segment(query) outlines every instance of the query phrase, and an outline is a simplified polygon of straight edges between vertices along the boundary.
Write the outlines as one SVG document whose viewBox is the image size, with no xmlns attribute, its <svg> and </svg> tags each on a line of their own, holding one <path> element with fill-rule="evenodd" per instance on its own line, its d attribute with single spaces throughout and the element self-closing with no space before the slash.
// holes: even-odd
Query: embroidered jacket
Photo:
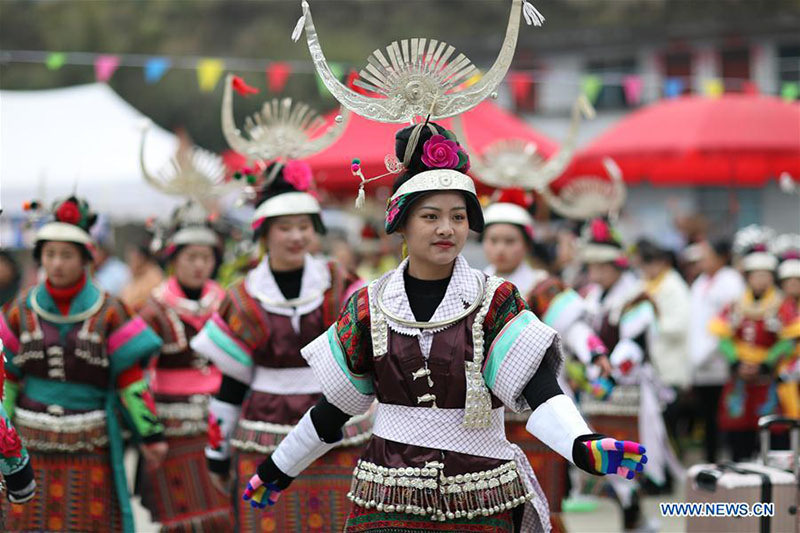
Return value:
<svg viewBox="0 0 800 533">
<path fill-rule="evenodd" d="M 163 343 L 158 357 L 154 359 L 150 369 L 151 387 L 155 397 L 158 414 L 166 426 L 166 435 L 171 436 L 205 433 L 207 429 L 207 414 L 208 396 L 217 392 L 221 381 L 221 372 L 203 355 L 196 352 L 189 346 L 189 342 L 202 328 L 205 323 L 219 307 L 226 292 L 213 280 L 207 281 L 198 300 L 187 299 L 175 277 L 171 277 L 158 286 L 139 312 L 141 316 L 160 337 Z"/>
<path fill-rule="evenodd" d="M 163 429 L 155 414 L 152 396 L 141 371 L 141 365 L 160 348 L 162 342 L 140 317 L 132 315 L 126 306 L 117 299 L 103 292 L 90 279 L 72 302 L 69 316 L 89 315 L 76 323 L 55 323 L 41 316 L 60 316 L 59 310 L 42 283 L 28 290 L 6 306 L 0 320 L 0 336 L 3 340 L 7 375 L 4 404 L 8 413 L 16 422 L 31 449 L 74 451 L 105 445 L 108 441 L 106 409 L 108 399 L 117 395 L 125 420 L 141 439 L 158 438 Z"/>
<path fill-rule="evenodd" d="M 547 503 L 523 453 L 505 438 L 503 407 L 519 412 L 528 408 L 522 390 L 542 363 L 559 372 L 563 360 L 557 333 L 534 316 L 512 283 L 472 270 L 462 256 L 458 256 L 446 294 L 429 322 L 444 324 L 433 329 L 420 329 L 394 319 L 415 322 L 404 288 L 403 273 L 408 261 L 352 296 L 334 325 L 301 352 L 318 376 L 326 399 L 351 416 L 365 413 L 375 399 L 379 401 L 373 435 L 355 471 L 350 498 L 358 505 L 427 515 L 437 520 L 493 514 L 527 503 L 524 521 L 533 530 L 547 529 Z"/>
<path fill-rule="evenodd" d="M 599 285 L 588 286 L 585 299 L 590 318 L 590 324 L 598 334 L 610 353 L 609 361 L 617 373 L 617 377 L 625 380 L 634 380 L 638 367 L 648 361 L 652 341 L 657 331 L 657 316 L 655 307 L 643 290 L 643 286 L 631 272 L 624 272 L 619 279 L 609 290 L 604 292 Z"/>
<path fill-rule="evenodd" d="M 725 309 L 722 314 L 711 321 L 708 326 L 711 332 L 720 338 L 720 349 L 730 364 L 745 362 L 764 365 L 770 369 L 775 369 L 783 358 L 791 354 L 793 346 L 790 340 L 779 338 L 783 327 L 779 314 L 783 299 L 779 290 L 773 286 L 760 300 L 755 300 L 752 292 L 749 288 L 739 300 Z"/>
<path fill-rule="evenodd" d="M 266 453 L 271 452 L 300 419 L 319 399 L 321 390 L 318 381 L 300 354 L 300 350 L 333 323 L 344 301 L 344 296 L 356 279 L 344 273 L 337 265 L 306 255 L 300 293 L 297 299 L 287 302 L 271 273 L 267 256 L 241 281 L 229 288 L 221 305 L 190 343 L 193 349 L 207 356 L 223 374 L 249 386 L 250 392 L 241 409 L 241 414 L 229 405 L 222 412 L 212 407 L 213 420 L 209 427 L 210 446 L 206 453 L 210 459 L 225 460 L 230 456 L 230 444 L 238 449 Z M 365 419 L 355 419 L 345 429 L 348 443 L 363 442 L 369 426 Z"/>
</svg>

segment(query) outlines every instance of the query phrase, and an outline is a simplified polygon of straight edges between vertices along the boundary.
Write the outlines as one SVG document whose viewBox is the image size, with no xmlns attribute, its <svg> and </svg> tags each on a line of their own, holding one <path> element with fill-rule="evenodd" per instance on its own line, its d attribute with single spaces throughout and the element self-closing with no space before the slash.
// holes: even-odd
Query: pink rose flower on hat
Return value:
<svg viewBox="0 0 800 533">
<path fill-rule="evenodd" d="M 283 174 L 284 180 L 299 191 L 307 191 L 311 185 L 312 175 L 311 167 L 306 162 L 293 160 L 288 162 L 284 165 Z"/>
<path fill-rule="evenodd" d="M 460 167 L 460 160 L 459 155 L 460 147 L 456 142 L 448 139 L 442 135 L 433 135 L 423 146 L 423 153 L 421 159 L 423 164 L 430 168 L 443 168 L 454 169 Z"/>
</svg>

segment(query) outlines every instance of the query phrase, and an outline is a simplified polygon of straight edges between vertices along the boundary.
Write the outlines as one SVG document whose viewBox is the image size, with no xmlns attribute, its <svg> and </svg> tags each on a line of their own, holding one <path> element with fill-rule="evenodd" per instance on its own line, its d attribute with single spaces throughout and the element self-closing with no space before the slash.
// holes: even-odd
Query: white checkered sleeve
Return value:
<svg viewBox="0 0 800 533">
<path fill-rule="evenodd" d="M 355 374 L 348 368 L 345 356 L 338 338 L 335 324 L 300 351 L 302 355 L 313 370 L 321 385 L 323 394 L 328 401 L 346 413 L 353 416 L 365 413 L 372 404 L 375 398 L 371 374 Z"/>
<path fill-rule="evenodd" d="M 515 412 L 520 412 L 529 409 L 527 402 L 522 395 L 522 391 L 535 374 L 541 364 L 545 364 L 551 368 L 555 375 L 559 375 L 564 361 L 560 337 L 556 331 L 534 317 L 517 334 L 504 354 L 490 354 L 490 357 L 502 357 L 491 387 L 494 394 L 509 408 Z"/>
</svg>

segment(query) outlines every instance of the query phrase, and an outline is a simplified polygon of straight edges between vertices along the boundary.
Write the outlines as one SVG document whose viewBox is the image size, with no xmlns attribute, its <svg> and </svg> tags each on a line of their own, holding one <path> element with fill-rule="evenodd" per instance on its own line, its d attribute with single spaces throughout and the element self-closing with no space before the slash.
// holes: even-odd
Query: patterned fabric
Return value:
<svg viewBox="0 0 800 533">
<path fill-rule="evenodd" d="M 560 338 L 554 330 L 537 319 L 528 311 L 522 311 L 491 339 L 484 373 L 488 369 L 496 369 L 492 391 L 507 407 L 516 412 L 523 411 L 530 408 L 522 394 L 523 390 L 541 364 L 546 364 L 552 369 L 555 375 L 559 375 L 564 361 Z M 495 326 L 501 322 L 494 322 L 490 326 Z M 486 338 L 491 338 L 488 333 Z"/>
<path fill-rule="evenodd" d="M 237 459 L 237 473 L 235 498 L 238 530 L 243 533 L 250 532 L 282 532 L 301 531 L 305 533 L 327 533 L 341 530 L 350 509 L 350 502 L 345 498 L 349 488 L 353 470 L 361 451 L 359 447 L 338 447 L 316 461 L 293 481 L 289 489 L 283 492 L 275 505 L 262 510 L 251 508 L 250 502 L 243 500 L 240 492 L 264 458 L 261 454 L 239 453 Z"/>
<path fill-rule="evenodd" d="M 76 473 L 69 480 L 68 504 L 73 499 L 82 501 L 61 510 L 63 490 L 50 488 L 51 471 L 36 474 L 43 496 L 36 501 L 56 498 L 45 507 L 63 513 L 52 520 L 74 530 L 91 530 L 99 526 L 93 517 L 99 507 L 102 516 L 109 516 L 107 498 L 113 498 L 120 529 L 133 532 L 134 527 L 123 467 L 122 429 L 116 414 L 119 410 L 139 437 L 156 437 L 163 429 L 154 416 L 154 404 L 141 375 L 149 357 L 160 350 L 161 341 L 142 319 L 132 315 L 129 309 L 117 299 L 98 291 L 92 283 L 88 283 L 72 303 L 71 312 L 89 308 L 101 298 L 102 304 L 98 311 L 80 324 L 52 324 L 35 315 L 30 300 L 38 293 L 36 287 L 21 295 L 4 309 L 3 341 L 10 339 L 17 349 L 7 353 L 12 380 L 22 384 L 14 401 L 30 411 L 31 439 L 46 448 L 70 453 L 45 454 L 35 453 L 32 457 L 34 468 L 41 469 L 45 458 L 54 458 L 60 472 Z M 103 460 L 102 501 L 87 492 L 95 490 L 94 478 L 81 477 L 84 463 L 97 464 Z M 97 447 L 108 445 L 108 451 L 86 446 L 76 449 L 68 445 L 77 436 L 81 440 L 85 437 Z M 46 311 L 57 312 L 53 298 L 37 297 L 37 301 Z M 104 413 L 105 426 L 94 424 L 96 412 Z M 29 437 L 20 418 L 19 429 L 25 441 Z M 53 417 L 55 423 L 43 427 L 42 422 L 44 417 Z M 60 529 L 48 525 L 47 521 L 38 522 L 43 529 Z M 85 507 L 83 501 L 96 504 L 91 508 Z"/>
<path fill-rule="evenodd" d="M 567 496 L 567 470 L 569 463 L 563 459 L 560 455 L 549 448 L 528 432 L 524 421 L 506 421 L 506 433 L 509 440 L 519 446 L 525 454 L 534 471 L 548 502 L 552 517 L 554 513 L 560 513 L 562 501 Z"/>
<path fill-rule="evenodd" d="M 528 294 L 527 301 L 532 311 L 538 316 L 543 318 L 556 298 L 567 289 L 562 281 L 558 278 L 554 276 L 550 276 L 534 286 Z"/>
<path fill-rule="evenodd" d="M 348 358 L 352 355 L 356 357 L 363 348 L 351 343 L 349 352 L 342 345 L 334 324 L 324 333 L 301 350 L 302 355 L 313 369 L 322 389 L 323 394 L 329 402 L 351 416 L 356 416 L 365 413 L 373 403 L 375 397 L 371 372 L 357 373 L 352 370 L 352 364 Z M 357 328 L 353 327 L 344 332 L 349 335 L 348 340 L 353 341 L 353 331 L 359 332 Z M 357 297 L 357 293 L 352 299 Z"/>
<path fill-rule="evenodd" d="M 0 473 L 4 476 L 14 474 L 25 468 L 29 461 L 29 455 L 10 419 L 7 415 L 1 403 L 0 405 Z M 2 381 L 2 370 L 0 367 L 0 381 Z"/>
<path fill-rule="evenodd" d="M 369 310 L 368 291 L 367 287 L 363 287 L 354 293 L 345 305 L 335 324 L 337 334 L 350 369 L 357 374 L 364 374 L 370 370 L 372 355 L 369 340 Z"/>
<path fill-rule="evenodd" d="M 144 437 L 148 437 L 164 431 L 164 426 L 159 420 L 157 415 L 155 402 L 147 383 L 144 379 L 139 379 L 119 390 L 121 402 L 126 412 L 128 420 L 139 436 Z"/>
<path fill-rule="evenodd" d="M 115 532 L 122 531 L 122 519 L 110 465 L 109 454 L 103 450 L 89 453 L 75 454 L 51 454 L 32 452 L 31 459 L 34 470 L 34 477 L 39 487 L 36 498 L 22 505 L 13 505 L 3 501 L 2 507 L 8 531 L 56 531 Z"/>
<path fill-rule="evenodd" d="M 154 472 L 141 471 L 140 484 L 143 505 L 151 512 L 153 521 L 161 523 L 163 532 L 212 532 L 230 531 L 233 527 L 233 511 L 229 499 L 221 493 L 211 484 L 203 451 L 206 441 L 205 435 L 169 439 L 169 452 L 162 466 Z"/>
<path fill-rule="evenodd" d="M 395 512 L 391 513 L 354 506 L 347 520 L 345 528 L 345 533 L 398 533 L 423 531 L 430 532 L 487 533 L 510 533 L 514 531 L 514 512 L 509 510 L 486 517 L 465 518 L 443 522 L 432 522 L 416 515 Z"/>
<path fill-rule="evenodd" d="M 782 325 L 781 337 L 785 339 L 800 339 L 800 301 L 790 296 L 786 296 L 779 310 L 778 315 Z"/>
</svg>

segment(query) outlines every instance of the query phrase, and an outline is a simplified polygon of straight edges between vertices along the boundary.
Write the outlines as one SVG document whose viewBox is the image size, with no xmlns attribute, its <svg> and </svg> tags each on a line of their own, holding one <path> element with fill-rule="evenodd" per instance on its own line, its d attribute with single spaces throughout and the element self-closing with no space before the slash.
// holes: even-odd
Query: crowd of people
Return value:
<svg viewBox="0 0 800 533">
<path fill-rule="evenodd" d="M 728 239 L 700 240 L 678 254 L 644 238 L 629 246 L 608 218 L 596 218 L 554 233 L 535 220 L 525 195 L 504 192 L 485 208 L 469 193 L 413 191 L 421 200 L 388 218 L 384 235 L 367 226 L 354 247 L 343 238 L 318 238 L 325 230 L 317 200 L 285 178 L 285 167 L 259 196 L 253 225 L 256 256 L 245 276 L 224 288 L 213 280 L 224 260 L 224 240 L 202 208 L 191 201 L 174 212 L 163 247 L 129 246 L 124 262 L 94 245 L 88 230 L 96 218 L 85 201 L 74 196 L 55 204 L 51 221 L 40 228 L 32 255 L 42 280 L 27 288 L 13 256 L 3 252 L 5 305 L 0 323 L 5 359 L 2 467 L 9 501 L 3 510 L 7 529 L 94 529 L 102 516 L 111 530 L 133 528 L 122 454 L 124 446 L 138 441 L 141 458 L 135 482 L 143 504 L 165 530 L 331 530 L 339 524 L 369 523 L 377 511 L 396 508 L 415 509 L 423 501 L 375 488 L 375 478 L 404 458 L 415 472 L 440 459 L 447 474 L 470 469 L 469 464 L 405 437 L 412 427 L 385 421 L 377 433 L 375 407 L 426 405 L 455 410 L 464 397 L 442 385 L 463 365 L 446 355 L 478 350 L 476 343 L 421 328 L 430 323 L 447 333 L 447 305 L 470 324 L 482 318 L 486 364 L 505 379 L 503 363 L 519 349 L 522 377 L 492 390 L 492 407 L 505 405 L 505 433 L 536 466 L 541 499 L 549 501 L 549 523 L 562 528 L 559 509 L 592 483 L 567 472 L 569 463 L 594 474 L 601 466 L 578 454 L 577 443 L 612 441 L 646 446 L 648 460 L 640 483 L 629 479 L 643 464 L 620 458 L 624 475 L 604 484 L 620 504 L 626 529 L 648 528 L 639 503 L 642 494 L 671 492 L 689 460 L 751 459 L 757 450 L 757 418 L 771 413 L 800 417 L 798 342 L 800 334 L 800 235 L 775 236 L 768 228 L 750 226 Z M 486 264 L 484 285 L 494 284 L 495 299 L 481 305 L 470 294 L 471 269 L 460 253 L 473 229 Z M 277 508 L 259 515 L 244 498 L 263 485 L 274 500 L 292 483 Z M 521 479 L 492 496 L 501 506 L 538 496 Z M 375 337 L 376 320 L 398 321 L 399 336 Z M 480 472 L 508 470 L 502 461 L 491 459 Z M 553 343 L 558 337 L 568 360 L 562 369 Z M 551 340 L 541 344 L 533 324 L 552 332 Z M 385 369 L 377 350 L 398 355 Z M 787 447 L 786 435 L 774 434 L 773 446 Z M 105 290 L 98 280 L 129 280 Z M 508 513 L 509 524 L 522 524 L 522 513 Z M 290 197 L 296 201 L 291 214 L 282 214 Z M 534 417 L 514 412 L 526 406 L 534 409 Z M 347 516 L 348 497 L 360 507 Z M 390 298 L 391 290 L 401 290 L 405 298 Z M 567 441 L 554 428 L 576 435 Z M 452 221 L 439 222 L 450 211 Z"/>
</svg>

